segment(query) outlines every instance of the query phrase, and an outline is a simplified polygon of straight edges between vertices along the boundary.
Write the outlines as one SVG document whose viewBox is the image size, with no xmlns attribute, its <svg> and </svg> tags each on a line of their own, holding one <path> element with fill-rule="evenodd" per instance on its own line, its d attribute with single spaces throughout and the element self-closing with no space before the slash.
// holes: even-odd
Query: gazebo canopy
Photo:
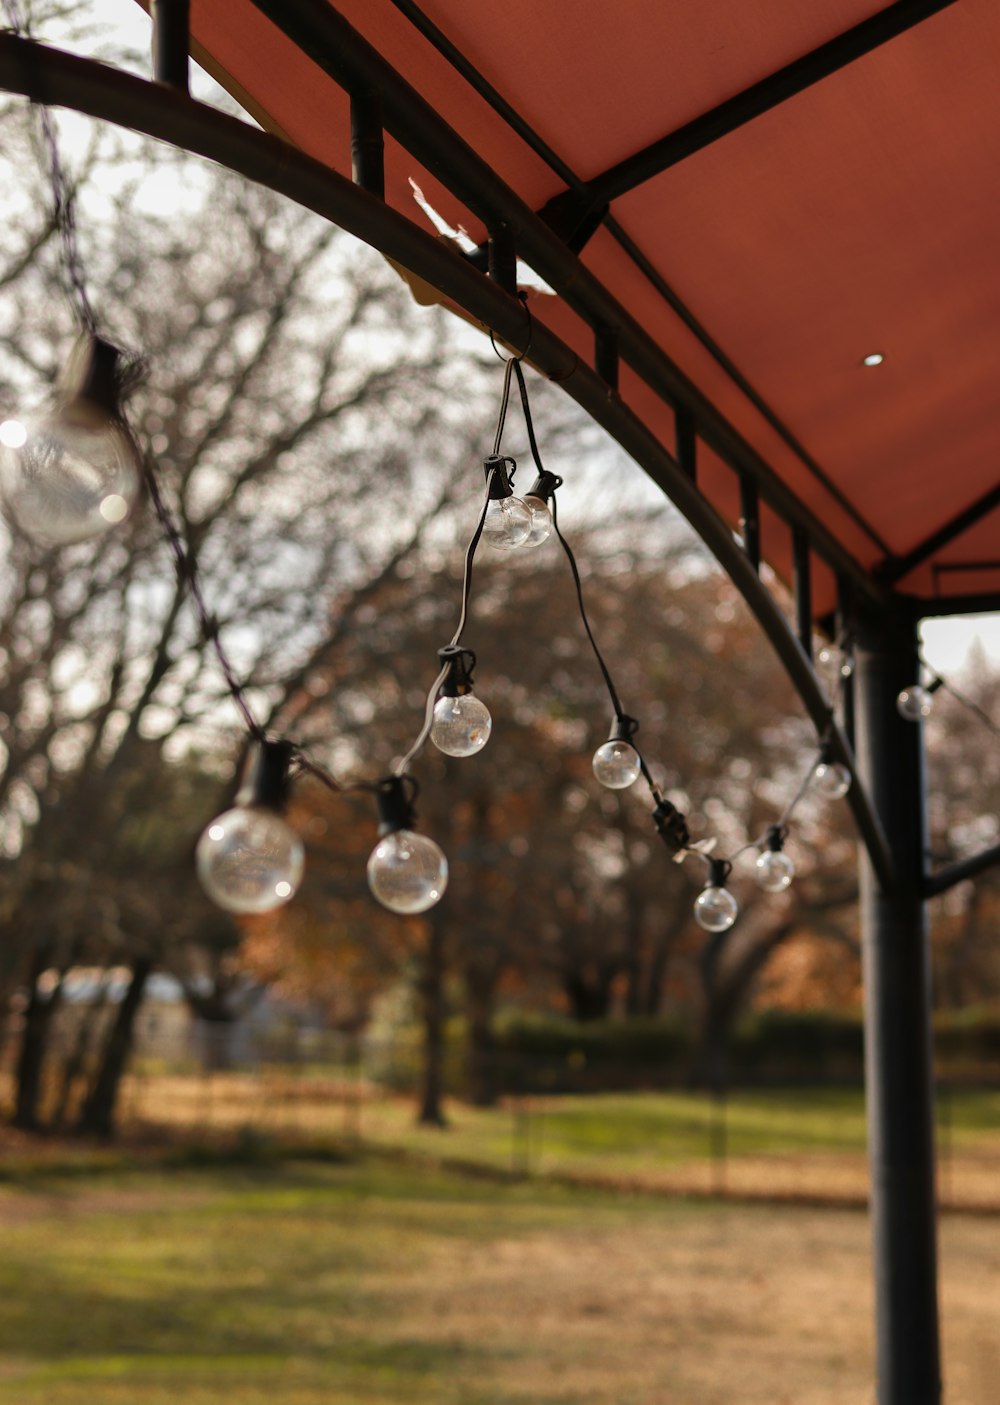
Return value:
<svg viewBox="0 0 1000 1405">
<path fill-rule="evenodd" d="M 834 606 L 834 574 L 848 567 L 923 603 L 927 614 L 1000 604 L 1000 282 L 994 274 L 1000 235 L 997 122 L 1000 10 L 988 0 L 907 0 L 885 7 L 863 0 L 672 0 L 633 0 L 626 6 L 581 0 L 570 6 L 515 0 L 496 7 L 448 0 L 342 0 L 336 10 L 301 0 L 194 0 L 191 29 L 197 56 L 266 126 L 335 170 L 350 172 L 351 100 L 372 79 L 363 41 L 462 139 L 453 144 L 386 109 L 385 192 L 389 205 L 430 229 L 412 187 L 450 224 L 484 245 L 489 230 L 462 165 L 462 143 L 479 155 L 519 202 L 540 217 L 629 320 L 620 337 L 622 399 L 674 453 L 679 407 L 690 405 L 699 431 L 697 487 L 734 527 L 741 517 L 740 475 L 749 468 L 761 491 L 761 551 L 784 575 L 792 574 L 791 525 L 804 524 L 814 556 L 813 608 L 820 617 Z M 594 356 L 590 290 L 516 229 L 518 254 L 548 280 L 557 296 L 532 298 L 532 312 L 587 361 Z M 649 376 L 630 348 L 648 337 L 684 389 Z"/>
</svg>

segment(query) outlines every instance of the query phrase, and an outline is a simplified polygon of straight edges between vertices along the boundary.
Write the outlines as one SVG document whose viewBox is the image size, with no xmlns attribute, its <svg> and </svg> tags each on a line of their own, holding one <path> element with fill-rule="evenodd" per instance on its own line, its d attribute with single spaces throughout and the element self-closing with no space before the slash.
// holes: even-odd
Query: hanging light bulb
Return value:
<svg viewBox="0 0 1000 1405">
<path fill-rule="evenodd" d="M 824 744 L 817 764 L 813 773 L 813 784 L 817 792 L 827 799 L 834 800 L 843 798 L 849 791 L 851 784 L 851 773 L 847 767 L 833 759 L 832 747 L 828 744 Z"/>
<path fill-rule="evenodd" d="M 292 754 L 290 743 L 264 741 L 260 746 L 250 778 L 238 797 L 236 806 L 214 819 L 201 835 L 195 852 L 198 876 L 210 899 L 229 912 L 244 914 L 267 912 L 283 905 L 294 895 L 301 882 L 304 869 L 304 848 L 301 840 L 281 816 L 288 798 L 288 770 Z"/>
<path fill-rule="evenodd" d="M 782 848 L 787 835 L 784 825 L 772 825 L 768 828 L 765 842 L 766 846 L 757 859 L 755 867 L 757 881 L 762 890 L 775 893 L 783 891 L 791 884 L 795 871 L 793 862 Z"/>
<path fill-rule="evenodd" d="M 638 753 L 629 740 L 638 729 L 638 721 L 624 714 L 620 714 L 614 719 L 609 739 L 598 748 L 594 755 L 592 764 L 595 777 L 604 786 L 613 790 L 626 789 L 634 783 L 641 773 L 641 761 Z"/>
<path fill-rule="evenodd" d="M 908 721 L 916 722 L 930 714 L 932 710 L 935 692 L 943 685 L 943 679 L 935 677 L 926 687 L 918 683 L 912 685 L 899 693 L 897 699 L 897 707 L 901 716 Z"/>
<path fill-rule="evenodd" d="M 731 869 L 729 861 L 722 859 L 710 859 L 707 883 L 694 903 L 694 915 L 697 922 L 705 931 L 718 934 L 728 930 L 734 923 L 738 914 L 738 904 L 726 886 Z"/>
<path fill-rule="evenodd" d="M 484 460 L 484 466 L 488 483 L 489 501 L 483 524 L 483 539 L 497 550 L 510 550 L 527 543 L 532 530 L 532 511 L 521 498 L 514 496 L 512 485 L 515 460 L 493 455 Z M 508 473 L 507 464 L 512 466 Z"/>
<path fill-rule="evenodd" d="M 67 376 L 50 411 L 36 418 L 5 420 L 0 427 L 0 483 L 5 514 L 19 532 L 41 546 L 63 546 L 102 535 L 127 517 L 135 505 L 141 482 L 138 451 L 122 411 L 123 360 L 120 350 L 97 336 L 82 338 L 67 369 Z"/>
<path fill-rule="evenodd" d="M 380 782 L 377 791 L 380 839 L 369 858 L 367 868 L 368 883 L 373 896 L 389 910 L 405 915 L 419 914 L 434 906 L 444 894 L 448 878 L 448 862 L 437 843 L 413 830 L 414 814 L 411 796 L 407 795 L 406 782 L 415 790 L 415 783 L 407 777 L 391 776 Z"/>
<path fill-rule="evenodd" d="M 455 757 L 468 757 L 485 747 L 492 729 L 492 718 L 486 705 L 474 695 L 472 673 L 476 659 L 472 650 L 458 646 L 448 646 L 438 651 L 438 658 L 449 670 L 442 684 L 434 707 L 430 739 L 443 754 Z"/>
<path fill-rule="evenodd" d="M 531 511 L 532 523 L 527 545 L 536 546 L 547 540 L 553 531 L 554 525 L 549 504 L 553 497 L 555 490 L 562 485 L 563 481 L 558 475 L 542 470 L 523 500 Z"/>
<path fill-rule="evenodd" d="M 854 670 L 854 658 L 853 643 L 849 637 L 841 636 L 839 643 L 827 643 L 820 648 L 817 654 L 817 661 L 830 669 L 833 675 L 845 679 L 852 677 Z"/>
</svg>

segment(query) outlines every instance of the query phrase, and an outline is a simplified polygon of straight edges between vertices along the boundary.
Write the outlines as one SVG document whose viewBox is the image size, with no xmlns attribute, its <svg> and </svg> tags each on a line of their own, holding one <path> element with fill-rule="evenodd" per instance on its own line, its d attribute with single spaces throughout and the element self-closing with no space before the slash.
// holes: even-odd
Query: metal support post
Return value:
<svg viewBox="0 0 1000 1405">
<path fill-rule="evenodd" d="M 381 199 L 385 196 L 384 159 L 384 145 L 381 98 L 376 91 L 358 90 L 351 94 L 350 104 L 352 176 L 355 183 Z"/>
<path fill-rule="evenodd" d="M 594 368 L 597 374 L 607 383 L 610 390 L 617 392 L 619 383 L 619 349 L 617 332 L 613 329 L 598 329 L 595 334 L 595 349 Z"/>
<path fill-rule="evenodd" d="M 888 839 L 897 878 L 891 889 L 879 882 L 865 854 L 861 860 L 862 917 L 865 995 L 866 1071 L 874 1261 L 879 1405 L 939 1405 L 941 1392 L 936 1276 L 936 1239 L 929 944 L 923 895 L 925 842 L 925 789 L 921 727 L 900 717 L 895 697 L 918 676 L 917 635 L 909 612 L 860 611 L 855 618 L 858 770 L 870 793 Z"/>
<path fill-rule="evenodd" d="M 189 92 L 189 0 L 151 0 L 150 13 L 153 24 L 152 56 L 154 77 L 158 81 L 168 85 L 185 94 Z"/>
<path fill-rule="evenodd" d="M 739 479 L 740 491 L 740 530 L 745 551 L 755 571 L 759 574 L 761 557 L 760 544 L 760 514 L 758 488 L 755 482 L 748 474 L 741 474 Z"/>
</svg>

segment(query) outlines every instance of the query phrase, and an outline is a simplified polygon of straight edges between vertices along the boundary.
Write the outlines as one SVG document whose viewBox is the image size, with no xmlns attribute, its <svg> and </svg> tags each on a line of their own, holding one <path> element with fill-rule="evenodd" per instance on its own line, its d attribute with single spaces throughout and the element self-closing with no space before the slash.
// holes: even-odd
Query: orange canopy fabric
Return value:
<svg viewBox="0 0 1000 1405">
<path fill-rule="evenodd" d="M 1000 474 L 1000 7 L 994 0 L 959 0 L 613 200 L 610 213 L 741 374 L 741 384 L 701 342 L 604 227 L 582 249 L 582 261 L 655 339 L 867 572 L 897 563 L 895 588 L 928 600 L 1000 595 L 1000 511 L 993 507 L 900 575 L 899 562 L 997 487 Z M 587 181 L 884 8 L 865 0 L 505 0 L 503 5 L 427 0 L 420 9 L 577 176 Z M 192 31 L 199 55 L 264 124 L 343 174 L 350 171 L 349 103 L 345 93 L 247 0 L 193 0 Z M 390 0 L 340 0 L 337 9 L 533 209 L 539 210 L 566 185 Z M 435 209 L 479 243 L 486 231 L 448 188 L 391 138 L 386 143 L 386 199 L 416 222 L 428 221 L 413 199 L 412 180 Z M 533 311 L 585 358 L 593 354 L 593 333 L 560 299 L 538 298 Z M 673 413 L 625 367 L 620 392 L 671 449 Z M 702 452 L 698 484 L 732 522 L 739 516 L 733 469 Z M 783 572 L 791 562 L 788 532 L 763 518 L 763 553 Z M 832 605 L 832 575 L 820 573 L 814 594 L 817 614 Z M 885 357 L 878 367 L 862 364 L 870 352 Z"/>
</svg>

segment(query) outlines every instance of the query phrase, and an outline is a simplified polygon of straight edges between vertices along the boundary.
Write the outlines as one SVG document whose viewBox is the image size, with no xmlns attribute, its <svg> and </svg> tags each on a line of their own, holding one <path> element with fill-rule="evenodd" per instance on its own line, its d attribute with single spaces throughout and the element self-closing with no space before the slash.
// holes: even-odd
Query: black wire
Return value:
<svg viewBox="0 0 1000 1405">
<path fill-rule="evenodd" d="M 302 747 L 293 743 L 294 751 L 294 759 L 299 772 L 309 774 L 332 792 L 340 794 L 362 793 L 378 793 L 379 782 L 360 781 L 349 783 L 341 783 L 327 770 L 311 759 Z"/>
<path fill-rule="evenodd" d="M 581 618 L 596 659 L 603 675 L 612 703 L 616 718 L 620 719 L 626 717 L 612 677 L 598 646 L 590 624 L 585 605 L 582 584 L 574 554 L 558 525 L 556 500 L 554 493 L 550 500 L 550 512 L 553 522 L 553 527 L 569 562 L 575 585 Z M 545 473 L 536 438 L 525 378 L 519 360 L 513 363 L 513 370 L 516 375 L 531 455 L 539 476 Z M 662 798 L 647 764 L 633 738 L 630 742 L 639 759 L 641 772 L 656 803 L 660 803 Z"/>
<path fill-rule="evenodd" d="M 71 300 L 75 302 L 77 315 L 84 330 L 92 334 L 96 332 L 97 320 L 87 291 L 77 234 L 75 192 L 63 165 L 52 115 L 48 106 L 32 98 L 32 105 L 37 115 L 49 171 L 53 209 L 53 218 L 63 246 L 64 272 L 68 281 Z M 30 39 L 30 28 L 16 0 L 3 0 L 9 28 L 16 34 Z"/>
<path fill-rule="evenodd" d="M 993 735 L 1000 736 L 1000 726 L 993 719 L 980 705 L 956 688 L 928 664 L 921 654 L 920 661 L 931 673 L 934 684 L 950 694 L 958 702 L 978 718 L 978 719 Z"/>
<path fill-rule="evenodd" d="M 503 432 L 509 403 L 512 368 L 517 365 L 516 361 L 512 358 L 506 361 L 502 394 L 499 414 L 494 441 L 493 456 L 499 456 Z"/>
<path fill-rule="evenodd" d="M 530 450 L 534 462 L 539 475 L 545 472 L 541 460 L 534 431 L 526 384 L 520 362 L 516 361 L 513 366 L 518 382 L 519 390 L 526 427 Z"/>
<path fill-rule="evenodd" d="M 255 717 L 236 675 L 235 670 L 221 643 L 218 623 L 209 610 L 204 595 L 196 561 L 184 542 L 180 532 L 163 498 L 156 476 L 148 459 L 144 456 L 142 460 L 143 476 L 156 516 L 162 528 L 174 560 L 179 581 L 189 589 L 204 640 L 214 651 L 227 688 L 250 734 L 259 742 L 265 740 L 265 731 Z"/>
<path fill-rule="evenodd" d="M 528 301 L 528 293 L 524 290 L 519 290 L 517 296 L 523 305 L 527 319 L 527 340 L 523 349 L 509 358 L 504 356 L 497 346 L 493 330 L 490 329 L 489 334 L 491 345 L 499 360 L 506 362 L 510 360 L 520 361 L 528 354 L 533 342 L 534 328 L 533 321 Z"/>
<path fill-rule="evenodd" d="M 554 530 L 567 558 L 572 575 L 576 592 L 580 616 L 610 697 L 616 717 L 621 718 L 627 716 L 622 706 L 614 681 L 601 653 L 589 621 L 584 598 L 582 581 L 573 551 L 558 525 L 556 500 L 554 494 L 550 501 L 550 509 Z"/>
<path fill-rule="evenodd" d="M 454 648 L 460 644 L 467 622 L 471 592 L 473 564 L 484 528 L 486 516 L 491 502 L 490 492 L 495 472 L 492 468 L 487 476 L 486 495 L 477 525 L 466 549 L 463 576 L 462 603 L 458 624 L 448 646 Z M 429 689 L 426 700 L 423 725 L 412 745 L 397 765 L 393 774 L 397 776 L 404 775 L 408 767 L 426 745 L 433 727 L 434 711 L 438 693 L 450 670 L 450 663 L 445 663 Z M 509 389 L 509 373 L 505 380 L 505 402 Z M 502 422 L 498 430 L 498 439 L 502 429 Z"/>
</svg>

